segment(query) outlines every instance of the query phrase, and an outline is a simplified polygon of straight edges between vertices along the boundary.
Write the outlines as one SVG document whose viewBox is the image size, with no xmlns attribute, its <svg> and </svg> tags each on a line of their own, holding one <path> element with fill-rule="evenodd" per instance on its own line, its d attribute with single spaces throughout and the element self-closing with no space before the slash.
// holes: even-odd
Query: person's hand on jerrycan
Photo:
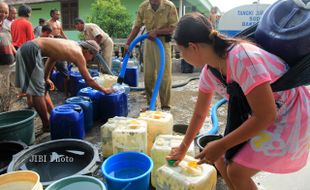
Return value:
<svg viewBox="0 0 310 190">
<path fill-rule="evenodd" d="M 169 165 L 173 163 L 173 166 L 176 166 L 182 161 L 186 154 L 187 150 L 187 149 L 184 145 L 183 147 L 183 143 L 178 147 L 173 147 L 170 152 L 168 156 L 166 158 L 167 162 L 168 160 Z"/>
<path fill-rule="evenodd" d="M 111 88 L 103 88 L 103 92 L 106 94 L 110 94 L 114 92 L 115 91 Z"/>
</svg>

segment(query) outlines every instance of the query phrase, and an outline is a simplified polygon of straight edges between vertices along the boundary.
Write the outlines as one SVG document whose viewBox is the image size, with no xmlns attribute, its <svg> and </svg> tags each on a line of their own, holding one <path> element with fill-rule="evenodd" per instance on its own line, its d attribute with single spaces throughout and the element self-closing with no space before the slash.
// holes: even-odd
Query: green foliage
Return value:
<svg viewBox="0 0 310 190">
<path fill-rule="evenodd" d="M 85 37 L 83 32 L 80 32 L 78 36 L 79 39 L 81 40 L 85 40 Z"/>
<path fill-rule="evenodd" d="M 88 22 L 96 23 L 99 27 L 100 27 L 113 38 L 126 38 L 129 34 L 131 30 L 132 23 L 131 22 L 130 16 L 126 8 L 121 4 L 120 0 L 97 0 L 96 2 L 91 5 L 91 10 L 92 12 L 90 17 L 88 17 Z"/>
</svg>

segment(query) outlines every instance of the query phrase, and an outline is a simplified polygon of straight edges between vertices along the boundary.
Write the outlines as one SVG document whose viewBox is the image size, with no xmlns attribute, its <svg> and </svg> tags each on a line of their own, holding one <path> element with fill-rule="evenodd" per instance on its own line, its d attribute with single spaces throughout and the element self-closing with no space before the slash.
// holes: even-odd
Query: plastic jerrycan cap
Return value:
<svg viewBox="0 0 310 190">
<path fill-rule="evenodd" d="M 177 160 L 167 160 L 167 162 L 169 166 L 173 166 L 176 161 Z"/>
</svg>

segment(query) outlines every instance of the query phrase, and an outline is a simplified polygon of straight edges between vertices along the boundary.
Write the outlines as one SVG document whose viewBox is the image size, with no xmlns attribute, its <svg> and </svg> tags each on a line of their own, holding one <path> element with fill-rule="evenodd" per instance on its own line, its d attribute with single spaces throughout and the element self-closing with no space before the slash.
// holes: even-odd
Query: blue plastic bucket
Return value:
<svg viewBox="0 0 310 190">
<path fill-rule="evenodd" d="M 86 131 L 92 128 L 93 126 L 93 109 L 92 102 L 90 98 L 85 96 L 77 96 L 66 99 L 65 102 L 67 104 L 76 104 L 82 107 L 84 114 L 84 126 Z"/>
<path fill-rule="evenodd" d="M 150 182 L 150 174 L 153 167 L 153 163 L 152 159 L 148 156 L 142 153 L 136 152 L 123 152 L 111 156 L 102 163 L 101 169 L 106 180 L 108 190 L 148 190 Z"/>
<path fill-rule="evenodd" d="M 139 72 L 138 67 L 134 66 L 135 67 L 127 67 L 125 73 L 124 83 L 128 84 L 129 86 L 136 87 L 138 86 Z"/>
<path fill-rule="evenodd" d="M 55 139 L 70 138 L 84 139 L 85 135 L 84 122 L 84 114 L 82 109 L 81 106 L 74 104 L 65 104 L 56 107 L 52 110 L 50 119 L 51 133 L 51 139 Z"/>
<path fill-rule="evenodd" d="M 59 180 L 53 183 L 45 189 L 48 190 L 106 190 L 105 186 L 104 186 L 103 182 L 102 182 L 94 177 L 86 176 L 71 176 Z"/>
</svg>

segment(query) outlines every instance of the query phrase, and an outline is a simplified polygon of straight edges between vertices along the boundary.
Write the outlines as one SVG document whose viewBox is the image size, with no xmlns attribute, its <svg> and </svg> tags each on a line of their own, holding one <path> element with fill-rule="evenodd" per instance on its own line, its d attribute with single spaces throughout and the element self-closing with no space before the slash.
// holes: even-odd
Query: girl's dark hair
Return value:
<svg viewBox="0 0 310 190">
<path fill-rule="evenodd" d="M 31 7 L 25 4 L 21 5 L 18 9 L 18 16 L 27 17 L 31 16 L 28 14 L 30 14 L 32 10 Z"/>
<path fill-rule="evenodd" d="M 216 54 L 220 57 L 225 57 L 227 53 L 227 48 L 233 44 L 239 43 L 244 40 L 239 39 L 229 38 L 221 34 L 213 29 L 212 25 L 208 19 L 203 15 L 197 12 L 193 12 L 185 15 L 182 17 L 177 25 L 174 35 L 174 38 L 177 44 L 188 48 L 189 42 L 196 43 L 204 43 L 208 44 L 212 46 Z"/>
</svg>

